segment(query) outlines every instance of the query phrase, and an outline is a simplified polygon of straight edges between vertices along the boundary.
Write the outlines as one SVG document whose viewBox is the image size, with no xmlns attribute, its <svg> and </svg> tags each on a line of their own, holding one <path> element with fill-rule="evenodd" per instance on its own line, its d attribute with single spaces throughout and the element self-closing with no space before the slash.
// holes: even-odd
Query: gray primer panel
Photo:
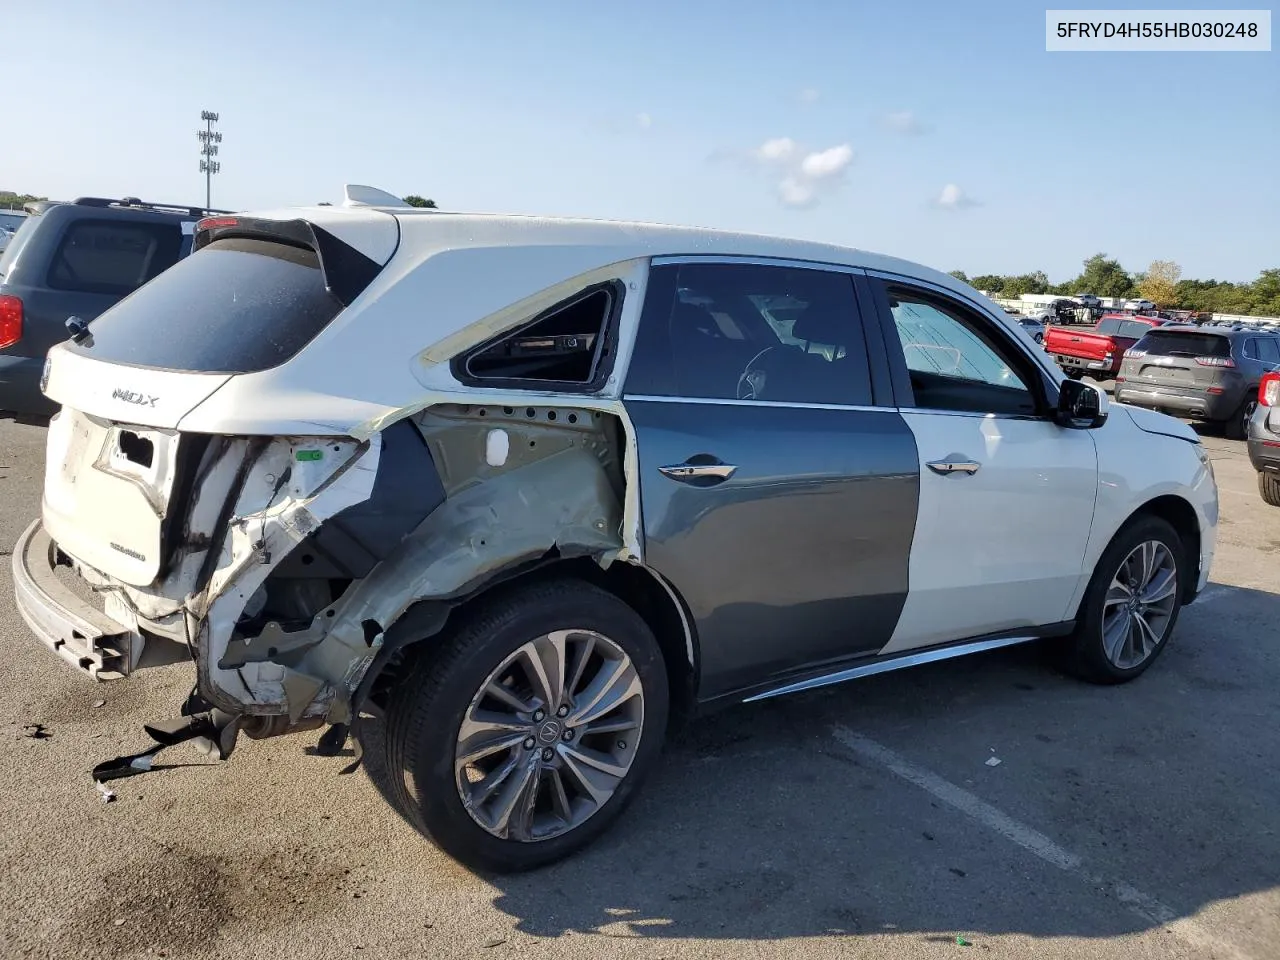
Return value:
<svg viewBox="0 0 1280 960">
<path fill-rule="evenodd" d="M 919 462 L 913 434 L 895 411 L 666 402 L 629 398 L 625 402 L 638 438 L 646 562 L 669 580 L 693 613 L 700 649 L 700 700 L 707 700 L 812 667 L 878 651 L 891 637 L 907 595 L 909 558 L 918 508 Z M 712 455 L 739 468 L 728 481 L 701 488 L 668 478 L 657 470 L 699 454 Z"/>
</svg>

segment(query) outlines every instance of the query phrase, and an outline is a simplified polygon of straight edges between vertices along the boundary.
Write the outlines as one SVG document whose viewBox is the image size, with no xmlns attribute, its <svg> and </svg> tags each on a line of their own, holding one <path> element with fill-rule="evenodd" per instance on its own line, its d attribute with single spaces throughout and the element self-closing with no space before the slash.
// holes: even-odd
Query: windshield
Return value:
<svg viewBox="0 0 1280 960">
<path fill-rule="evenodd" d="M 179 262 L 91 322 L 87 339 L 68 348 L 94 358 L 125 364 L 206 373 L 247 373 L 268 369 L 287 361 L 306 345 L 343 309 L 341 303 L 327 290 L 317 255 L 313 251 L 277 242 L 232 238 L 215 242 Z"/>
</svg>

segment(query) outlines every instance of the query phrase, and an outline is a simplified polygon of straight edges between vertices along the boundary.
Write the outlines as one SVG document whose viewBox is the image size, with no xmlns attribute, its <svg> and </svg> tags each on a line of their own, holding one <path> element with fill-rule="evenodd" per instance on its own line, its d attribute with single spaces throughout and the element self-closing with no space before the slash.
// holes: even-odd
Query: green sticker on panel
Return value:
<svg viewBox="0 0 1280 960">
<path fill-rule="evenodd" d="M 298 450 L 296 453 L 296 460 L 301 461 L 317 461 L 321 460 L 323 456 L 323 452 L 319 450 Z"/>
</svg>

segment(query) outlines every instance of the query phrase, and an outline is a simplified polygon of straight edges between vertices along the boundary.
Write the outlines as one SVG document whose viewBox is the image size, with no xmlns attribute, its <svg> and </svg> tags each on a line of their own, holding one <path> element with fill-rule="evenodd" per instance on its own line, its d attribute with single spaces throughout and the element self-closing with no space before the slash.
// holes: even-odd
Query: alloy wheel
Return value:
<svg viewBox="0 0 1280 960">
<path fill-rule="evenodd" d="M 1178 583 L 1177 563 L 1169 547 L 1160 540 L 1147 540 L 1136 546 L 1121 563 L 1110 585 L 1103 604 L 1102 619 L 1103 647 L 1108 660 L 1116 667 L 1123 670 L 1131 669 L 1141 664 L 1153 654 L 1168 633 L 1176 607 Z"/>
<path fill-rule="evenodd" d="M 454 765 L 457 790 L 467 812 L 478 825 L 495 837 L 524 842 L 544 840 L 571 832 L 602 808 L 626 778 L 636 755 L 644 723 L 644 690 L 633 662 L 618 644 L 596 631 L 560 630 L 540 636 L 516 649 L 493 670 L 470 701 L 457 734 Z"/>
<path fill-rule="evenodd" d="M 1247 437 L 1252 417 L 1257 408 L 1257 399 L 1245 402 L 1242 410 L 1241 437 Z"/>
</svg>

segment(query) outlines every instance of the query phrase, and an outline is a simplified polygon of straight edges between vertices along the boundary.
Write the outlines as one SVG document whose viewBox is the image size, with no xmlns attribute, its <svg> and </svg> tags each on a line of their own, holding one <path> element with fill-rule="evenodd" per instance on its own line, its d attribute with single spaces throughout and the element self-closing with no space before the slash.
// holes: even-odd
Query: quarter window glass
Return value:
<svg viewBox="0 0 1280 960">
<path fill-rule="evenodd" d="M 942 300 L 898 288 L 888 288 L 890 309 L 909 373 L 916 408 L 1026 415 L 1036 414 L 1035 396 L 1004 351 L 1014 348 L 1000 344 L 996 334 L 971 313 Z"/>
<path fill-rule="evenodd" d="M 1262 338 L 1257 341 L 1259 359 L 1267 363 L 1280 363 L 1280 346 L 1274 338 Z"/>
<path fill-rule="evenodd" d="M 1245 341 L 1243 348 L 1243 354 L 1245 358 L 1257 360 L 1260 359 L 1258 349 L 1258 340 L 1250 338 Z"/>
<path fill-rule="evenodd" d="M 1121 326 L 1118 335 L 1124 337 L 1136 339 L 1141 339 L 1151 329 L 1151 325 L 1133 321 L 1126 321 Z"/>
<path fill-rule="evenodd" d="M 626 388 L 630 393 L 683 396 L 693 398 L 849 405 L 871 404 L 870 374 L 851 275 L 814 269 L 719 263 L 657 267 L 651 274 L 649 296 L 663 299 L 647 303 Z"/>
<path fill-rule="evenodd" d="M 81 220 L 72 224 L 62 238 L 52 260 L 48 280 L 49 286 L 55 289 L 115 295 L 128 294 L 173 265 L 179 258 L 182 235 L 177 225 L 130 223 L 107 221 Z"/>
<path fill-rule="evenodd" d="M 503 336 L 493 343 L 483 346 L 466 359 L 465 374 L 474 379 L 497 380 L 542 381 L 583 384 L 593 381 L 603 357 L 604 334 L 619 295 L 613 286 L 604 286 L 578 295 L 557 306 L 532 323 Z"/>
</svg>

